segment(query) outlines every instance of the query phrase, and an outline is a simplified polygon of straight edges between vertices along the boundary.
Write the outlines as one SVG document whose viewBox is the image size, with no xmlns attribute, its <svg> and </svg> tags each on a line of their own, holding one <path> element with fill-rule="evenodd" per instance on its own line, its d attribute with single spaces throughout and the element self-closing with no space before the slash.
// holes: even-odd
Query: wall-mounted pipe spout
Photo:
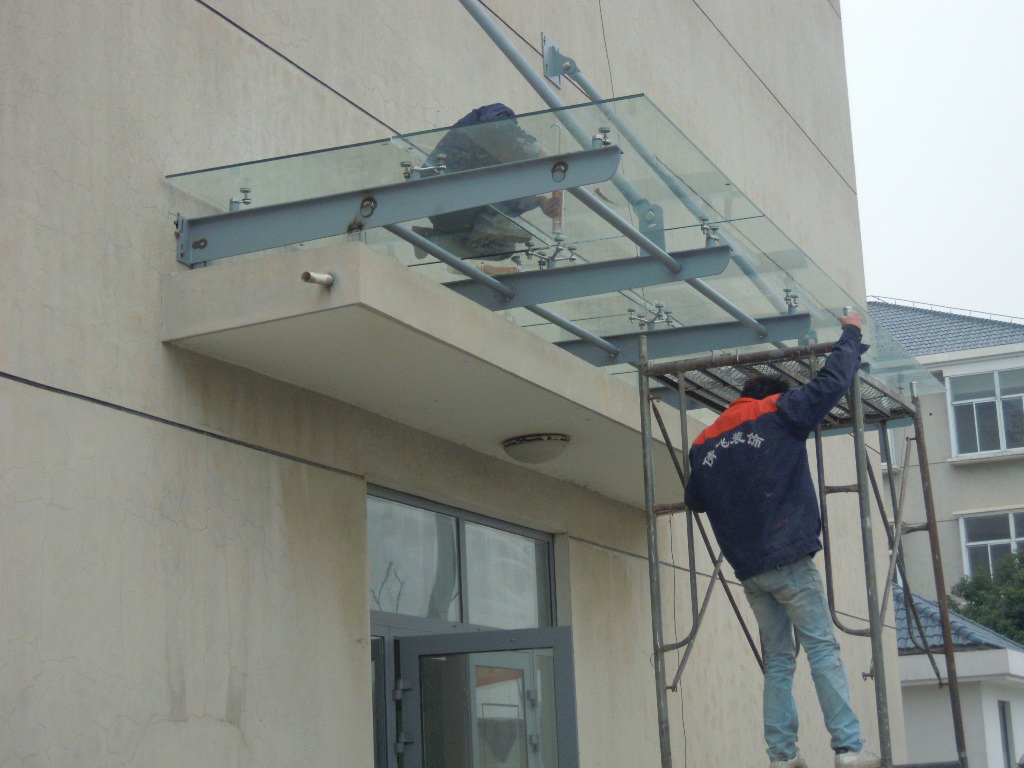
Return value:
<svg viewBox="0 0 1024 768">
<path fill-rule="evenodd" d="M 304 282 L 320 285 L 328 288 L 332 286 L 335 280 L 334 274 L 306 271 L 301 274 L 301 280 Z"/>
</svg>

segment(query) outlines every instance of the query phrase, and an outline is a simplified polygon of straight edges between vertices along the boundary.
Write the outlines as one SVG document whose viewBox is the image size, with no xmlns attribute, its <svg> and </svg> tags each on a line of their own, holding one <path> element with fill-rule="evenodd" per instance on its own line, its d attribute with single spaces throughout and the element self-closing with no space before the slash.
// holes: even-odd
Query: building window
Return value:
<svg viewBox="0 0 1024 768">
<path fill-rule="evenodd" d="M 1003 752 L 1005 768 L 1015 768 L 1016 764 L 1012 730 L 1012 721 L 1010 709 L 1010 702 L 1005 700 L 998 700 L 998 709 L 1000 726 L 1001 742 Z"/>
<path fill-rule="evenodd" d="M 962 539 L 964 544 L 966 571 L 969 576 L 984 573 L 994 577 L 996 563 L 1005 556 L 1024 548 L 1024 511 L 1013 511 L 996 514 L 974 516 L 961 518 Z"/>
<path fill-rule="evenodd" d="M 949 377 L 949 392 L 956 454 L 960 455 L 1018 448 L 1024 448 L 1024 368 Z"/>
<path fill-rule="evenodd" d="M 515 629 L 552 625 L 551 536 L 400 494 L 385 492 L 368 498 L 368 525 L 371 610 L 378 612 L 500 629 Z"/>
</svg>

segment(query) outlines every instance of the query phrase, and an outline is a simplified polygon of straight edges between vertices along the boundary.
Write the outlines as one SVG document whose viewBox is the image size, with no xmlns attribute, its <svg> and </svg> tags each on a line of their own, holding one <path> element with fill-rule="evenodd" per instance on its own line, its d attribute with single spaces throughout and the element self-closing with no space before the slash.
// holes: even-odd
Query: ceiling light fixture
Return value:
<svg viewBox="0 0 1024 768">
<path fill-rule="evenodd" d="M 539 433 L 518 436 L 507 439 L 502 443 L 505 452 L 514 459 L 523 463 L 534 464 L 546 463 L 556 458 L 563 453 L 570 441 L 569 435 L 558 433 Z"/>
</svg>

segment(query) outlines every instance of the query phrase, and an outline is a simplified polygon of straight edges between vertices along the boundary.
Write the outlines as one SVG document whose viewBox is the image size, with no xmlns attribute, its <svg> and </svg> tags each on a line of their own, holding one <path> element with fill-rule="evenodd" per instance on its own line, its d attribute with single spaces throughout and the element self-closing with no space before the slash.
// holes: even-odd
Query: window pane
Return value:
<svg viewBox="0 0 1024 768">
<path fill-rule="evenodd" d="M 964 376 L 949 377 L 952 396 L 954 402 L 976 399 L 995 397 L 994 375 L 990 373 L 984 373 Z"/>
<path fill-rule="evenodd" d="M 1008 514 L 999 514 L 965 518 L 964 523 L 966 542 L 971 543 L 997 540 L 1008 540 L 1010 536 L 1009 518 Z"/>
<path fill-rule="evenodd" d="M 978 452 L 978 447 L 974 411 L 973 405 L 959 405 L 954 407 L 954 415 L 957 445 L 957 452 L 962 454 Z"/>
<path fill-rule="evenodd" d="M 374 749 L 374 768 L 386 768 L 386 696 L 384 650 L 384 637 L 372 636 L 371 641 L 371 671 L 372 693 Z"/>
<path fill-rule="evenodd" d="M 467 621 L 474 624 L 506 629 L 545 626 L 550 624 L 549 583 L 547 568 L 547 544 L 510 532 L 491 528 L 472 523 L 466 523 L 467 593 Z"/>
<path fill-rule="evenodd" d="M 972 576 L 982 573 L 987 575 L 991 575 L 991 567 L 990 565 L 987 546 L 971 546 L 967 548 L 968 558 L 968 574 Z"/>
<path fill-rule="evenodd" d="M 999 372 L 999 377 L 1000 391 L 1003 396 L 1015 394 L 1024 394 L 1024 369 L 1014 369 Z"/>
<path fill-rule="evenodd" d="M 999 450 L 1001 446 L 999 436 L 998 422 L 995 402 L 975 403 L 976 416 L 978 428 L 979 451 Z"/>
<path fill-rule="evenodd" d="M 1019 397 L 1002 399 L 1003 418 L 1007 448 L 1015 448 L 1024 447 L 1024 400 Z"/>
<path fill-rule="evenodd" d="M 998 563 L 1004 558 L 1012 554 L 1011 551 L 1011 545 L 1007 543 L 1005 544 L 994 544 L 989 547 L 990 553 L 989 551 L 990 560 L 994 569 L 998 567 Z"/>
<path fill-rule="evenodd" d="M 368 497 L 368 527 L 371 609 L 414 616 L 436 618 L 454 621 L 460 620 L 457 538 L 456 522 L 454 518 L 384 499 Z"/>
</svg>

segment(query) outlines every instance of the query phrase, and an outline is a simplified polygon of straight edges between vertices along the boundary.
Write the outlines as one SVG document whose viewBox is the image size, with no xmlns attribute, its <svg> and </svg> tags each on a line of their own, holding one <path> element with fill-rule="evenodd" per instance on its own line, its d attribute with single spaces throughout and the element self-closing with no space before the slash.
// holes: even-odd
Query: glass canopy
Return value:
<svg viewBox="0 0 1024 768">
<path fill-rule="evenodd" d="M 652 214 L 665 250 L 672 252 L 705 247 L 707 227 L 734 252 L 727 268 L 719 275 L 701 278 L 736 310 L 758 319 L 798 311 L 811 313 L 811 334 L 803 342 L 834 342 L 840 330 L 837 320 L 846 306 L 858 308 L 865 321 L 865 341 L 873 346 L 865 356 L 873 377 L 893 391 L 909 398 L 910 382 L 917 381 L 920 394 L 941 391 L 941 385 L 710 162 L 650 100 L 641 95 L 521 115 L 516 118 L 458 128 L 462 149 L 450 138 L 442 142 L 452 129 L 425 131 L 366 143 L 168 176 L 169 182 L 209 205 L 211 214 L 230 210 L 232 200 L 249 199 L 252 207 L 305 200 L 341 192 L 401 183 L 408 173 L 430 175 L 440 163 L 450 172 L 545 154 L 554 155 L 591 148 L 592 137 L 604 135 L 623 151 L 619 173 L 608 181 L 590 186 L 589 191 L 636 228 L 649 230 Z M 563 269 L 580 264 L 639 257 L 642 251 L 604 219 L 570 194 L 563 195 L 561 226 L 531 199 L 487 206 L 489 214 L 499 220 L 506 244 L 500 264 L 515 265 L 522 271 Z M 696 326 L 734 320 L 728 308 L 718 307 L 687 282 L 672 282 L 652 287 L 623 290 L 543 305 L 589 332 L 604 337 L 668 327 Z M 439 283 L 462 280 L 466 277 L 382 228 L 364 230 L 357 237 Z M 505 310 L 511 319 L 551 342 L 575 340 L 576 336 L 524 309 Z M 405 223 L 416 231 L 436 235 L 435 242 L 461 257 L 472 258 L 477 254 L 446 247 L 438 217 Z M 467 161 L 463 153 L 467 141 L 477 155 L 476 161 Z M 500 131 L 512 139 L 507 150 L 498 148 Z M 301 245 L 312 249 L 334 241 L 334 237 Z M 610 373 L 634 373 L 632 366 L 609 367 Z M 772 348 L 761 344 L 744 348 L 746 352 Z M 495 262 L 493 255 L 475 263 Z"/>
</svg>

